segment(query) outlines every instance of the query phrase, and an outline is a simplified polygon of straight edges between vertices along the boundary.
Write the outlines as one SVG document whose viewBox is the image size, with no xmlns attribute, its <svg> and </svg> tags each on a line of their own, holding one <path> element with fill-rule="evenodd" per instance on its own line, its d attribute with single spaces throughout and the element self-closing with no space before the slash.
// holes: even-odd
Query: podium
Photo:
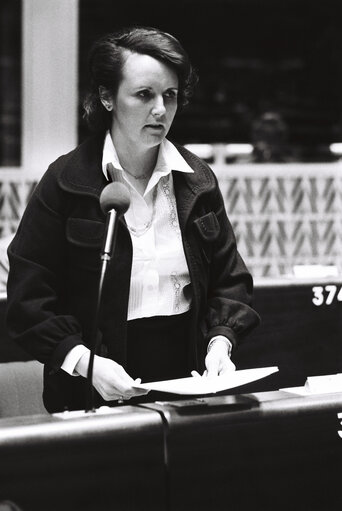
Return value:
<svg viewBox="0 0 342 511">
<path fill-rule="evenodd" d="M 103 414 L 68 413 L 49 416 L 37 416 L 0 420 L 0 500 L 10 499 L 26 511 L 91 511 L 125 510 L 192 511 L 224 510 L 245 511 L 336 511 L 342 508 L 342 439 L 337 432 L 342 429 L 338 415 L 342 410 L 342 393 L 316 396 L 297 396 L 283 392 L 265 392 L 252 394 L 230 395 L 116 407 Z"/>
</svg>

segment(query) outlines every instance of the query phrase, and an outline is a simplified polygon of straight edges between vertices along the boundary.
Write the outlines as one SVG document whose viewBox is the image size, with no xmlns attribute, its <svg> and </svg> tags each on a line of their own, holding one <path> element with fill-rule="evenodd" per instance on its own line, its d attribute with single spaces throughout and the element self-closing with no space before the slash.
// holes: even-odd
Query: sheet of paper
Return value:
<svg viewBox="0 0 342 511">
<path fill-rule="evenodd" d="M 183 395 L 203 395 L 215 393 L 236 387 L 258 380 L 278 371 L 278 366 L 240 370 L 232 372 L 226 375 L 209 378 L 207 377 L 191 377 L 157 382 L 153 382 L 137 385 L 137 387 L 152 390 Z"/>
<path fill-rule="evenodd" d="M 287 392 L 294 394 L 301 395 L 313 395 L 331 393 L 338 393 L 342 392 L 342 373 L 337 373 L 339 374 L 334 374 L 318 376 L 308 377 L 304 386 L 300 387 L 283 388 L 279 390 Z"/>
</svg>

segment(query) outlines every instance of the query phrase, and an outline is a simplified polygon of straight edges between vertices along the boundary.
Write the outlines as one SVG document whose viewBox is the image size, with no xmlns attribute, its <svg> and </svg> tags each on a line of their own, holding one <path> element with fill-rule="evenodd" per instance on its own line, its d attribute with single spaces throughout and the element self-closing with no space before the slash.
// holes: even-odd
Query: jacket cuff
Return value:
<svg viewBox="0 0 342 511">
<path fill-rule="evenodd" d="M 51 360 L 48 365 L 49 367 L 49 374 L 52 374 L 58 371 L 61 367 L 64 361 L 66 356 L 75 346 L 80 345 L 85 345 L 82 339 L 79 334 L 74 334 L 76 335 L 69 336 L 59 343 L 58 347 L 54 351 Z"/>
<path fill-rule="evenodd" d="M 213 337 L 222 335 L 228 339 L 232 345 L 232 349 L 235 349 L 238 341 L 236 333 L 230 328 L 224 325 L 218 325 L 211 328 L 206 337 L 207 345 Z"/>
<path fill-rule="evenodd" d="M 70 375 L 76 377 L 81 375 L 74 370 L 76 366 L 83 355 L 90 352 L 89 348 L 83 345 L 79 344 L 70 350 L 66 356 L 61 366 L 61 369 Z"/>
</svg>

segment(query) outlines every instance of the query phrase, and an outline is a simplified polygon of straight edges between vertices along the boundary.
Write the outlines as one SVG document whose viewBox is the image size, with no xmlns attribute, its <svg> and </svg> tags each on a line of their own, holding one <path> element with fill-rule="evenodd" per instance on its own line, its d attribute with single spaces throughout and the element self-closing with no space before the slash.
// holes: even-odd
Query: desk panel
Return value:
<svg viewBox="0 0 342 511">
<path fill-rule="evenodd" d="M 326 374 L 331 374 L 342 371 L 342 304 L 340 291 L 341 283 L 337 281 L 326 280 L 308 281 L 304 282 L 280 280 L 273 284 L 265 279 L 264 284 L 255 286 L 254 301 L 254 306 L 260 315 L 262 320 L 261 325 L 242 341 L 234 356 L 234 360 L 239 369 L 253 367 L 271 366 L 278 365 L 280 373 L 271 376 L 266 380 L 236 391 L 253 392 L 271 390 L 285 387 L 302 385 L 308 376 Z M 335 286 L 335 293 L 333 298 L 329 297 L 329 286 Z M 321 288 L 321 297 L 316 288 Z M 315 306 L 314 301 L 321 304 Z"/>
<path fill-rule="evenodd" d="M 67 419 L 54 416 L 37 416 L 0 420 L 0 500 L 10 499 L 19 505 L 23 511 L 108 511 L 112 509 L 123 511 L 144 511 L 149 510 L 162 511 L 166 509 L 164 461 L 163 427 L 159 413 L 127 406 L 114 408 L 109 415 L 90 415 L 72 418 L 74 413 L 66 414 Z"/>
<path fill-rule="evenodd" d="M 198 406 L 198 401 L 179 403 L 171 403 L 147 405 L 162 412 L 167 428 L 167 459 L 170 511 L 208 510 L 273 511 L 340 511 L 342 507 L 342 440 L 336 432 L 341 429 L 336 413 L 342 411 L 342 394 L 316 397 L 294 397 L 280 392 L 245 395 L 245 403 L 240 395 L 202 399 L 203 406 Z"/>
</svg>

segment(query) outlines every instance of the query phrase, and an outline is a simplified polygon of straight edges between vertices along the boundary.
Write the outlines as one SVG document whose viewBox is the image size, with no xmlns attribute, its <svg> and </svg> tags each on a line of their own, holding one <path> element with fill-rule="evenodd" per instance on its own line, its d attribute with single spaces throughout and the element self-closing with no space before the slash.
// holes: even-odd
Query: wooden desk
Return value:
<svg viewBox="0 0 342 511">
<path fill-rule="evenodd" d="M 182 409 L 179 403 L 154 404 L 150 407 L 161 412 L 167 425 L 167 460 L 169 511 L 228 511 L 340 511 L 342 507 L 342 440 L 336 432 L 342 428 L 336 414 L 342 411 L 342 394 L 320 396 L 298 397 L 280 392 L 268 392 L 241 396 L 214 397 L 205 399 L 202 407 L 195 402 L 185 403 Z M 236 403 L 229 401 L 234 398 L 238 399 Z"/>
<path fill-rule="evenodd" d="M 337 433 L 342 427 L 336 415 L 342 411 L 342 393 L 321 396 L 299 397 L 281 392 L 269 392 L 249 395 L 212 397 L 198 400 L 146 404 L 139 407 L 125 406 L 115 408 L 105 415 L 92 414 L 78 417 L 71 412 L 63 419 L 61 415 L 0 419 L 0 499 L 10 499 L 27 511 L 108 511 L 112 509 L 120 511 L 290 511 L 340 511 L 342 507 L 342 440 Z"/>
</svg>

